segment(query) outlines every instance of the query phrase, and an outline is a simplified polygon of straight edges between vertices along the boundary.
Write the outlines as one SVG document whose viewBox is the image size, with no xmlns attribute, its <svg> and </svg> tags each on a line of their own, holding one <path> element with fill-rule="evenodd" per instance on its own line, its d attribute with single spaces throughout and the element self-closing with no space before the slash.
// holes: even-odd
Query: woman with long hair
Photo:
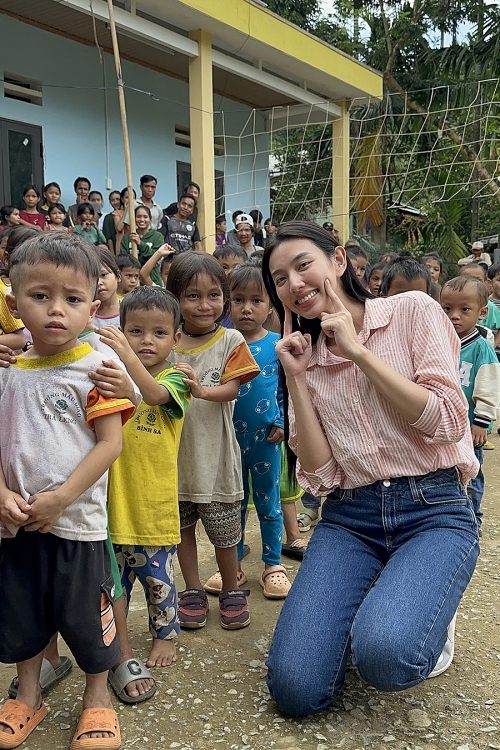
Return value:
<svg viewBox="0 0 500 750">
<path fill-rule="evenodd" d="M 263 260 L 264 281 L 285 333 L 276 347 L 286 380 L 289 403 L 289 443 L 301 487 L 315 495 L 327 494 L 320 523 L 315 529 L 298 574 L 279 617 L 270 652 L 268 682 L 272 696 L 282 710 L 293 715 L 308 715 L 329 706 L 341 689 L 349 653 L 364 680 L 381 691 L 400 691 L 446 670 L 453 658 L 454 615 L 475 567 L 479 551 L 477 524 L 464 486 L 477 472 L 465 402 L 458 376 L 459 341 L 446 315 L 434 300 L 420 291 L 376 299 L 360 284 L 343 249 L 326 231 L 309 222 L 284 223 L 268 240 Z M 296 658 L 307 639 L 307 660 Z"/>
</svg>

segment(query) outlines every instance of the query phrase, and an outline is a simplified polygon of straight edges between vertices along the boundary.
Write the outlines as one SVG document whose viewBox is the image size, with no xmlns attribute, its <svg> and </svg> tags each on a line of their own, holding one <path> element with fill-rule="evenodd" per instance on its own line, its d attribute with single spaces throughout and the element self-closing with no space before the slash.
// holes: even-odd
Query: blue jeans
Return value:
<svg viewBox="0 0 500 750">
<path fill-rule="evenodd" d="M 480 466 L 478 474 L 474 479 L 471 479 L 467 487 L 468 496 L 471 500 L 479 527 L 480 527 L 483 515 L 480 509 L 480 507 L 484 492 L 484 475 L 482 470 L 483 458 L 483 447 L 475 447 L 474 450 L 477 460 L 478 459 Z"/>
<path fill-rule="evenodd" d="M 251 433 L 235 433 L 241 450 L 244 497 L 241 507 L 241 524 L 244 532 L 246 521 L 246 512 L 250 494 L 249 481 L 249 473 L 251 477 L 253 500 L 259 520 L 262 540 L 262 559 L 264 563 L 272 566 L 280 564 L 283 521 L 280 499 L 281 445 L 266 441 L 270 430 Z M 238 560 L 243 559 L 243 535 L 237 549 Z"/>
<path fill-rule="evenodd" d="M 304 507 L 318 512 L 320 508 L 321 504 L 321 497 L 313 495 L 305 491 L 301 498 L 301 501 Z"/>
<path fill-rule="evenodd" d="M 479 551 L 477 523 L 469 499 L 455 467 L 421 476 L 380 481 L 352 490 L 337 489 L 329 494 L 323 505 L 321 521 L 315 529 L 296 578 L 281 611 L 270 650 L 267 681 L 272 696 L 281 710 L 294 716 L 303 716 L 323 710 L 335 699 L 343 684 L 347 660 L 350 652 L 362 678 L 379 690 L 389 692 L 411 688 L 425 679 L 433 669 L 445 645 L 447 630 L 474 570 Z M 305 646 L 307 650 L 307 660 L 297 658 Z"/>
</svg>

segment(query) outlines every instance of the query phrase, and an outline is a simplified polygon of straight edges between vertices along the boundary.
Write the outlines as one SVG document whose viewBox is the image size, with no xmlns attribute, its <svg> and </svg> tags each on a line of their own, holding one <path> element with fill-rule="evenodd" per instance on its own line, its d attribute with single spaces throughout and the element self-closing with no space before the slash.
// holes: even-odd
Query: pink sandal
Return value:
<svg viewBox="0 0 500 750">
<path fill-rule="evenodd" d="M 281 599 L 286 598 L 291 587 L 291 584 L 287 576 L 286 570 L 282 565 L 278 565 L 265 569 L 259 581 L 260 585 L 263 589 L 264 596 L 269 599 Z"/>
</svg>

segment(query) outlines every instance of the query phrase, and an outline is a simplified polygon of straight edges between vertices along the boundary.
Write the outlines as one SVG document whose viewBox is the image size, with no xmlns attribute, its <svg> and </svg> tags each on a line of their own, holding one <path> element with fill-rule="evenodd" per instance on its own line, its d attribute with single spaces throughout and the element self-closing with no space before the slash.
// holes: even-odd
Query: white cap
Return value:
<svg viewBox="0 0 500 750">
<path fill-rule="evenodd" d="M 482 242 L 480 241 L 475 241 L 472 245 L 471 247 L 473 248 L 477 248 L 483 250 L 484 246 Z"/>
<path fill-rule="evenodd" d="M 247 214 L 241 214 L 236 217 L 234 224 L 236 228 L 240 223 L 246 223 L 250 225 L 252 227 L 254 226 L 254 222 L 251 216 Z"/>
</svg>

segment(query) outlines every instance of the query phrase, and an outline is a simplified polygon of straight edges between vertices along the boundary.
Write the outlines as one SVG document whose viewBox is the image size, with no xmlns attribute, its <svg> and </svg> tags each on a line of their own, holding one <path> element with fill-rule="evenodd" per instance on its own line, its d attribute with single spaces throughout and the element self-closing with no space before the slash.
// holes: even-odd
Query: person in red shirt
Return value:
<svg viewBox="0 0 500 750">
<path fill-rule="evenodd" d="M 38 205 L 41 199 L 41 193 L 35 185 L 29 184 L 23 189 L 23 200 L 26 206 L 25 210 L 20 210 L 20 223 L 24 226 L 33 227 L 38 230 L 43 230 L 46 222 L 46 216 L 38 210 Z"/>
</svg>

